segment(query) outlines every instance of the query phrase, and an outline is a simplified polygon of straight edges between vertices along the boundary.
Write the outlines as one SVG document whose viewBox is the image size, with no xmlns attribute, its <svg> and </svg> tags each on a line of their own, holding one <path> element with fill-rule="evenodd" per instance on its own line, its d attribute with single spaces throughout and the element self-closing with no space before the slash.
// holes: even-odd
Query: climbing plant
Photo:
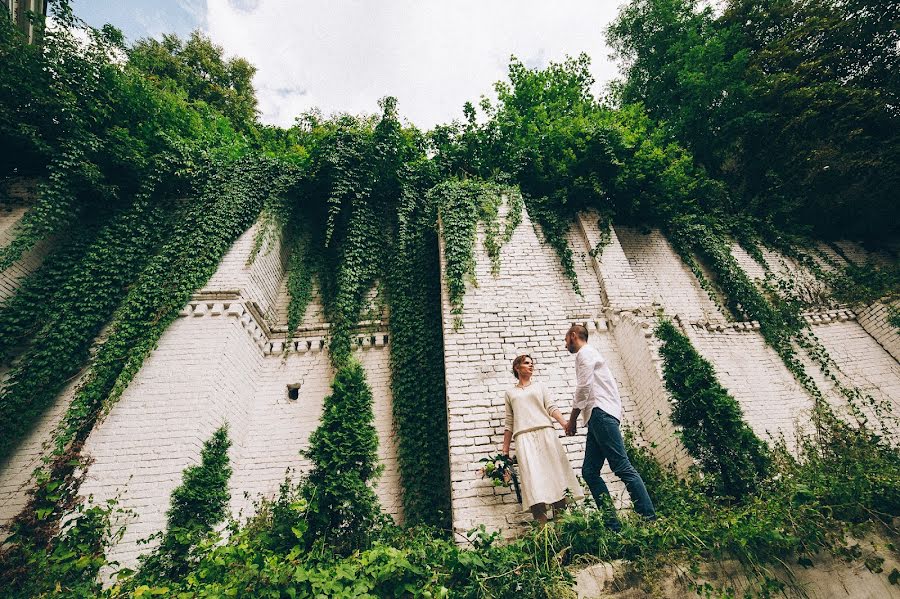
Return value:
<svg viewBox="0 0 900 599">
<path fill-rule="evenodd" d="M 709 475 L 710 488 L 717 494 L 739 499 L 753 490 L 761 479 L 765 478 L 770 462 L 766 446 L 753 432 L 745 422 L 739 404 L 718 381 L 711 364 L 697 353 L 686 336 L 669 320 L 663 320 L 656 328 L 655 335 L 663 342 L 660 351 L 663 361 L 663 376 L 673 402 L 671 420 L 679 429 L 679 435 L 688 451 L 698 462 L 702 470 Z"/>
<path fill-rule="evenodd" d="M 156 549 L 141 558 L 140 570 L 134 581 L 161 579 L 177 579 L 183 577 L 194 564 L 190 553 L 215 526 L 225 519 L 227 506 L 230 497 L 228 482 L 232 473 L 227 452 L 231 444 L 226 426 L 222 426 L 204 443 L 200 455 L 200 464 L 186 468 L 183 473 L 181 484 L 172 491 L 170 507 L 166 514 L 166 528 Z"/>
<path fill-rule="evenodd" d="M 310 114 L 297 129 L 297 136 L 310 150 L 308 167 L 288 205 L 272 210 L 285 214 L 282 232 L 291 252 L 288 263 L 289 332 L 299 323 L 316 282 L 330 328 L 328 345 L 333 364 L 339 369 L 350 357 L 370 289 L 377 284 L 384 290 L 389 314 L 392 406 L 396 428 L 405 519 L 410 523 L 423 522 L 447 527 L 449 511 L 449 464 L 447 448 L 440 305 L 440 283 L 437 265 L 436 205 L 426 194 L 436 176 L 425 156 L 422 135 L 414 129 L 401 127 L 393 98 L 382 100 L 383 113 L 378 121 L 341 116 L 327 121 Z"/>
<path fill-rule="evenodd" d="M 520 193 L 514 188 L 500 186 L 494 183 L 466 179 L 446 181 L 435 186 L 428 193 L 428 200 L 436 205 L 441 224 L 446 266 L 446 279 L 455 329 L 462 325 L 461 317 L 466 283 L 477 284 L 475 273 L 475 242 L 478 224 L 482 224 L 484 228 L 484 246 L 490 260 L 492 272 L 498 274 L 500 267 L 500 249 L 512 236 L 521 219 L 522 202 Z M 508 211 L 502 235 L 498 218 L 500 205 L 504 197 L 508 198 Z"/>
<path fill-rule="evenodd" d="M 379 522 L 380 509 L 373 485 L 381 470 L 377 456 L 378 436 L 373 424 L 372 392 L 367 383 L 364 370 L 359 363 L 352 359 L 339 369 L 332 384 L 332 392 L 325 400 L 320 424 L 310 437 L 309 448 L 302 453 L 311 463 L 311 470 L 302 483 L 301 494 L 309 506 L 306 513 L 307 529 L 301 539 L 309 546 L 315 544 L 344 555 L 366 546 L 375 533 L 375 527 Z"/>
<path fill-rule="evenodd" d="M 800 315 L 805 306 L 791 286 L 768 269 L 761 287 L 749 279 L 730 253 L 733 237 L 762 265 L 766 261 L 757 243 L 823 226 L 820 197 L 830 197 L 843 215 L 853 213 L 829 188 L 829 160 L 848 173 L 872 173 L 893 160 L 891 142 L 879 145 L 871 162 L 864 161 L 869 140 L 893 140 L 870 126 L 892 116 L 865 108 L 872 86 L 859 80 L 865 73 L 884 82 L 884 53 L 867 46 L 858 55 L 879 59 L 846 74 L 859 94 L 840 106 L 841 122 L 827 128 L 829 147 L 810 146 L 805 95 L 814 91 L 840 100 L 844 91 L 816 81 L 786 82 L 798 95 L 778 93 L 764 67 L 771 58 L 782 73 L 795 55 L 777 40 L 759 39 L 758 12 L 731 2 L 721 23 L 689 2 L 633 2 L 612 31 L 622 53 L 636 59 L 612 104 L 595 99 L 586 55 L 532 70 L 514 58 L 493 102 L 464 106 L 465 122 L 439 126 L 427 133 L 401 124 L 394 98 L 384 98 L 379 116 L 303 114 L 289 130 L 256 124 L 251 65 L 230 59 L 202 35 L 141 42 L 129 49 L 114 27 L 88 31 L 86 44 L 71 32 L 78 22 L 65 0 L 54 3 L 56 28 L 47 31 L 41 48 L 27 45 L 4 16 L 0 17 L 0 145 L 13 150 L 0 157 L 0 177 L 38 177 L 38 196 L 0 257 L 2 271 L 43 240 L 50 247 L 47 259 L 0 308 L 0 358 L 12 368 L 0 392 L 0 459 L 8 455 L 74 376 L 81 376 L 36 476 L 37 486 L 0 553 L 0 586 L 17 594 L 96 595 L 103 546 L 121 535 L 109 525 L 113 508 L 81 507 L 77 492 L 89 461 L 81 449 L 96 422 L 114 405 L 179 311 L 206 281 L 236 238 L 259 220 L 251 259 L 280 236 L 288 251 L 288 330 L 294 334 L 317 287 L 330 325 L 328 346 L 337 377 L 307 454 L 314 468 L 298 485 L 290 485 L 246 527 L 232 523 L 228 540 L 177 525 L 163 545 L 192 560 L 149 568 L 133 594 L 400 594 L 424 589 L 435 596 L 560 595 L 569 575 L 562 566 L 579 555 L 642 562 L 737 558 L 763 577 L 765 592 L 781 587 L 765 578 L 768 564 L 841 547 L 848 524 L 871 523 L 891 529 L 899 511 L 897 451 L 867 425 L 866 396 L 849 384 Z M 379 320 L 365 309 L 373 287 L 387 297 L 393 407 L 406 522 L 449 528 L 449 460 L 447 447 L 438 233 L 440 219 L 452 313 L 458 318 L 480 225 L 494 274 L 501 268 L 500 251 L 520 223 L 524 205 L 578 290 L 568 233 L 578 212 L 594 209 L 608 223 L 659 227 L 698 278 L 735 318 L 757 320 L 764 337 L 816 401 L 816 438 L 804 439 L 799 460 L 777 447 L 767 452 L 703 360 L 671 325 L 659 328 L 676 417 L 708 477 L 682 480 L 642 462 L 664 520 L 614 537 L 598 530 L 595 512 L 578 509 L 555 527 L 501 547 L 489 533 L 473 533 L 473 552 L 418 530 L 399 531 L 381 520 L 372 487 L 378 471 L 371 391 L 352 351 L 360 320 Z M 841 265 L 847 280 L 829 280 L 839 298 L 895 297 L 893 270 Z M 861 37 L 834 19 L 837 8 L 789 4 L 791 40 L 834 39 L 816 23 L 831 23 L 857 49 Z M 835 186 L 867 200 L 873 218 L 854 219 L 854 231 L 891 231 L 890 186 L 873 177 L 856 186 Z M 779 121 L 790 126 L 789 161 L 813 183 L 809 191 L 781 165 L 756 161 L 748 152 Z M 658 46 L 630 37 L 647 15 L 671 18 L 652 37 L 671 52 L 688 52 L 661 66 L 662 79 L 641 80 Z M 858 424 L 852 427 L 834 414 L 803 362 L 808 357 L 847 399 Z M 202 528 L 220 516 L 227 439 L 217 432 L 209 509 Z M 734 113 L 748 89 L 761 91 L 772 112 Z M 192 503 L 189 481 L 206 478 L 201 464 L 174 500 L 179 507 Z M 721 85 L 741 71 L 760 77 L 749 85 Z M 689 93 L 660 102 L 658 82 Z M 873 26 L 881 41 L 893 39 L 880 21 Z M 859 10 L 847 22 L 860 23 L 875 13 Z M 170 516 L 181 523 L 188 512 L 174 506 Z M 509 203 L 506 221 L 499 219 L 502 197 Z M 840 56 L 827 51 L 828 65 L 840 65 Z M 734 27 L 746 15 L 751 32 Z M 714 148 L 696 143 L 711 134 Z"/>
<path fill-rule="evenodd" d="M 253 223 L 268 191 L 279 191 L 277 165 L 271 161 L 246 158 L 235 163 L 210 165 L 199 177 L 202 182 L 195 198 L 185 206 L 184 216 L 173 223 L 171 235 L 143 269 L 112 316 L 107 338 L 100 343 L 53 436 L 49 454 L 36 474 L 37 486 L 31 493 L 29 504 L 12 524 L 13 535 L 24 542 L 6 547 L 0 556 L 0 565 L 17 561 L 26 547 L 47 545 L 56 534 L 61 518 L 76 505 L 86 460 L 80 450 L 96 422 L 119 398 L 163 333 L 195 291 L 208 280 L 235 239 Z M 263 181 L 274 182 L 272 186 L 263 185 Z"/>
<path fill-rule="evenodd" d="M 440 270 L 434 267 L 438 262 L 437 207 L 433 202 L 423 201 L 429 180 L 427 172 L 419 172 L 410 179 L 397 207 L 397 229 L 386 279 L 390 311 L 392 415 L 397 432 L 398 463 L 403 487 L 403 508 L 405 521 L 410 524 L 423 523 L 450 529 L 449 460 L 443 341 L 439 332 L 442 327 Z"/>
</svg>

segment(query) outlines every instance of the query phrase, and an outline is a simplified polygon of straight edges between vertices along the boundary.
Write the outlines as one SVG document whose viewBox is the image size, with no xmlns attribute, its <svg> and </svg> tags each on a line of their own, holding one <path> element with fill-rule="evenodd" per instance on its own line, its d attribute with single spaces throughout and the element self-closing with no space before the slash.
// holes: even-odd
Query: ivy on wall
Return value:
<svg viewBox="0 0 900 599">
<path fill-rule="evenodd" d="M 386 279 L 390 310 L 392 415 L 397 432 L 398 462 L 403 488 L 403 506 L 405 521 L 412 525 L 422 523 L 450 529 L 450 482 L 443 338 L 436 332 L 442 329 L 440 270 L 435 268 L 439 259 L 435 203 L 423 202 L 425 181 L 419 177 L 411 181 L 397 208 L 396 242 L 391 251 L 390 267 Z"/>
<path fill-rule="evenodd" d="M 299 134 L 312 149 L 305 172 L 285 210 L 284 236 L 292 247 L 288 265 L 289 330 L 299 323 L 314 282 L 318 283 L 330 329 L 329 348 L 333 365 L 339 370 L 348 362 L 370 288 L 377 284 L 384 288 L 389 314 L 392 406 L 396 428 L 405 520 L 447 526 L 449 514 L 449 478 L 440 307 L 440 283 L 437 263 L 436 206 L 425 195 L 435 180 L 425 156 L 421 135 L 414 129 L 400 127 L 394 99 L 382 100 L 383 113 L 378 121 L 341 117 L 324 121 L 311 115 Z"/>
<path fill-rule="evenodd" d="M 518 190 L 493 183 L 467 179 L 444 181 L 428 191 L 428 201 L 435 204 L 438 208 L 445 253 L 446 275 L 451 311 L 454 316 L 454 329 L 462 325 L 461 317 L 466 283 L 476 284 L 474 250 L 478 224 L 484 225 L 484 246 L 490 260 L 492 273 L 497 274 L 500 268 L 500 251 L 503 244 L 510 240 L 521 219 L 523 200 Z M 498 217 L 501 203 L 505 196 L 508 202 L 508 209 L 502 234 Z"/>
<path fill-rule="evenodd" d="M 246 158 L 231 164 L 210 165 L 201 178 L 203 182 L 181 218 L 172 223 L 171 237 L 148 262 L 112 316 L 107 338 L 100 344 L 53 437 L 48 457 L 36 474 L 37 486 L 31 493 L 29 504 L 12 524 L 13 533 L 33 546 L 48 543 L 55 536 L 61 518 L 77 504 L 79 488 L 87 461 L 80 452 L 96 421 L 115 404 L 169 325 L 194 292 L 208 280 L 235 239 L 251 225 L 259 211 L 266 193 L 263 181 L 278 179 L 276 162 Z M 18 559 L 17 554 L 25 544 L 8 546 L 0 556 L 0 564 Z"/>
<path fill-rule="evenodd" d="M 162 579 L 176 580 L 183 577 L 195 564 L 191 556 L 192 551 L 226 516 L 227 505 L 230 498 L 228 483 L 232 473 L 227 452 L 231 444 L 226 426 L 221 426 L 203 445 L 200 455 L 200 464 L 188 467 L 183 472 L 181 484 L 172 491 L 170 507 L 166 514 L 167 520 L 165 531 L 157 548 L 151 553 L 141 557 L 140 571 L 136 577 L 136 581 Z"/>
<path fill-rule="evenodd" d="M 332 384 L 332 393 L 325 399 L 319 427 L 310 435 L 309 448 L 302 453 L 310 461 L 312 466 L 301 487 L 301 495 L 307 502 L 306 520 L 308 528 L 302 537 L 309 547 L 315 543 L 324 544 L 324 548 L 345 555 L 366 546 L 375 533 L 375 527 L 379 522 L 380 506 L 372 486 L 381 470 L 377 456 L 378 436 L 373 424 L 372 394 L 361 365 L 351 358 L 346 365 L 338 369 Z"/>
<path fill-rule="evenodd" d="M 0 397 L 0 458 L 8 454 L 71 376 L 87 368 L 54 438 L 29 505 L 13 525 L 11 541 L 0 553 L 0 583 L 25 595 L 56 592 L 28 571 L 30 566 L 45 567 L 64 594 L 94 594 L 103 545 L 113 539 L 108 510 L 78 507 L 78 487 L 88 461 L 80 450 L 97 420 L 113 406 L 192 293 L 206 282 L 233 241 L 263 214 L 253 254 L 278 229 L 291 253 L 288 261 L 289 329 L 294 334 L 317 283 L 331 327 L 328 344 L 337 376 L 309 453 L 315 469 L 297 491 L 259 520 L 224 543 L 191 535 L 193 573 L 160 593 L 249 593 L 290 589 L 299 596 L 345 591 L 401 594 L 409 583 L 440 596 L 452 588 L 462 596 L 558 593 L 567 577 L 559 562 L 577 554 L 651 561 L 666 553 L 694 561 L 711 553 L 763 564 L 832 544 L 827 532 L 854 521 L 889 525 L 898 512 L 896 451 L 863 428 L 847 426 L 834 416 L 800 358 L 805 351 L 852 404 L 869 400 L 847 384 L 800 316 L 801 304 L 783 280 L 754 285 L 731 257 L 729 235 L 738 239 L 758 262 L 766 262 L 756 244 L 781 208 L 764 203 L 746 211 L 640 103 L 611 106 L 594 100 L 586 56 L 534 70 L 512 61 L 509 82 L 497 84 L 498 104 L 482 101 L 483 120 L 468 103 L 464 122 L 441 126 L 427 134 L 400 124 L 395 99 L 385 98 L 380 117 L 305 115 L 288 131 L 255 126 L 251 93 L 216 93 L 208 68 L 227 67 L 215 47 L 199 39 L 138 45 L 125 65 L 108 58 L 124 43 L 114 27 L 92 32 L 86 46 L 68 32 L 76 20 L 61 0 L 57 30 L 47 32 L 44 51 L 26 46 L 5 20 L 0 28 L 4 65 L 0 72 L 0 145 L 16 149 L 0 159 L 0 176 L 31 175 L 42 178 L 38 199 L 11 245 L 0 250 L 0 268 L 5 268 L 43 238 L 55 243 L 45 262 L 0 309 L 0 356 L 13 367 Z M 719 290 L 734 316 L 759 321 L 763 335 L 817 402 L 818 444 L 806 446 L 803 465 L 776 451 L 771 462 L 708 366 L 674 329 L 660 328 L 678 418 L 706 470 L 716 474 L 717 493 L 743 499 L 726 508 L 696 491 L 699 487 L 654 471 L 671 522 L 613 539 L 598 532 L 587 511 L 561 523 L 562 537 L 533 536 L 502 550 L 484 533 L 474 554 L 430 537 L 410 537 L 381 524 L 371 486 L 377 471 L 370 388 L 350 353 L 369 292 L 378 285 L 388 297 L 393 405 L 407 522 L 449 526 L 449 483 L 437 231 L 439 213 L 447 251 L 447 282 L 455 315 L 459 316 L 480 223 L 494 272 L 499 269 L 500 250 L 519 224 L 524 202 L 578 290 L 567 234 L 577 212 L 597 209 L 607 222 L 659 226 L 708 290 Z M 777 476 L 752 491 L 769 463 Z M 240 66 L 230 73 L 249 85 L 249 69 Z M 504 226 L 498 217 L 502 196 L 510 203 Z M 861 288 L 870 270 L 848 273 Z M 84 515 L 69 526 L 62 517 L 73 511 Z M 332 558 L 361 548 L 363 557 Z M 209 61 L 184 61 L 197 53 Z"/>
<path fill-rule="evenodd" d="M 27 341 L 26 349 L 18 358 L 0 392 L 0 459 L 6 458 L 32 426 L 87 360 L 89 349 L 97 336 L 127 292 L 127 285 L 135 279 L 167 230 L 164 208 L 160 205 L 155 206 L 145 199 L 137 202 L 133 208 L 115 217 L 99 233 L 86 252 L 67 274 L 66 281 L 53 295 L 53 313 L 44 314 L 46 319 Z M 5 312 L 22 324 L 35 315 L 26 306 L 25 315 Z M 56 279 L 49 270 L 35 273 L 36 280 L 50 274 L 51 280 Z M 45 289 L 46 283 L 33 286 Z"/>
<path fill-rule="evenodd" d="M 692 346 L 688 338 L 670 321 L 664 319 L 655 330 L 656 336 L 663 342 L 660 351 L 663 361 L 663 372 L 666 387 L 671 394 L 673 405 L 671 416 L 673 424 L 679 427 L 679 435 L 689 453 L 697 460 L 702 471 L 710 475 L 710 486 L 716 494 L 740 498 L 754 490 L 759 481 L 765 477 L 770 464 L 767 448 L 745 422 L 739 404 L 718 381 L 712 366 Z"/>
</svg>

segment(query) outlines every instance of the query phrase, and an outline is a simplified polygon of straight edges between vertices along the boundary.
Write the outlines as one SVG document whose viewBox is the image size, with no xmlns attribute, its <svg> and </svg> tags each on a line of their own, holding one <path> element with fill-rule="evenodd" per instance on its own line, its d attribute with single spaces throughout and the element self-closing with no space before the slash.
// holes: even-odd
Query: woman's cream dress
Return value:
<svg viewBox="0 0 900 599">
<path fill-rule="evenodd" d="M 515 386 L 507 390 L 505 397 L 506 411 L 506 429 L 511 431 L 516 444 L 516 453 L 521 484 L 523 506 L 529 507 L 539 504 L 551 504 L 564 499 L 567 489 L 575 499 L 582 499 L 584 495 L 554 427 L 550 414 L 557 409 L 549 392 L 543 384 L 534 382 L 523 388 Z"/>
</svg>

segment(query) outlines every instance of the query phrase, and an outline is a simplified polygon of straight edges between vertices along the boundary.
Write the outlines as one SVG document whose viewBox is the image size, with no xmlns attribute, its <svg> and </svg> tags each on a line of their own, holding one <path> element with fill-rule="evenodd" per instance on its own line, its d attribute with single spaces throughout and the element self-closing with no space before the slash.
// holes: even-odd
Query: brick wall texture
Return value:
<svg viewBox="0 0 900 599">
<path fill-rule="evenodd" d="M 691 463 L 669 419 L 670 401 L 663 382 L 659 345 L 652 332 L 661 316 L 672 318 L 713 366 L 719 378 L 739 402 L 752 429 L 767 441 L 783 436 L 791 447 L 798 431 L 808 430 L 811 400 L 760 335 L 756 323 L 733 322 L 706 293 L 660 232 L 615 226 L 601 252 L 592 252 L 602 237 L 598 214 L 582 214 L 569 232 L 581 294 L 576 293 L 560 267 L 560 261 L 526 212 L 512 239 L 502 249 L 500 274 L 492 275 L 480 230 L 475 252 L 477 285 L 467 287 L 460 328 L 454 327 L 445 283 L 442 298 L 453 526 L 461 534 L 481 524 L 513 536 L 530 517 L 507 488 L 495 488 L 478 475 L 479 459 L 499 452 L 503 439 L 503 392 L 515 382 L 510 370 L 513 357 L 528 352 L 536 360 L 536 378 L 548 386 L 565 416 L 570 412 L 574 386 L 574 358 L 563 346 L 564 331 L 574 322 L 587 325 L 592 343 L 607 357 L 622 394 L 624 423 L 661 461 L 685 470 Z M 122 506 L 133 511 L 125 536 L 109 556 L 129 566 L 149 547 L 136 543 L 163 528 L 171 491 L 180 483 L 183 469 L 198 462 L 202 445 L 221 424 L 228 424 L 232 441 L 231 511 L 235 515 L 250 515 L 259 496 L 272 497 L 287 474 L 296 478 L 310 467 L 300 454 L 318 422 L 333 374 L 325 347 L 329 326 L 315 297 L 295 338 L 288 346 L 285 338 L 288 298 L 284 271 L 287 254 L 277 239 L 269 240 L 250 263 L 256 227 L 237 240 L 212 278 L 184 308 L 116 405 L 90 436 L 84 450 L 93 460 L 81 491 L 96 502 L 120 495 Z M 839 377 L 869 393 L 875 403 L 896 404 L 900 398 L 900 337 L 888 321 L 891 307 L 877 302 L 864 308 L 825 306 L 807 316 L 817 337 L 840 366 Z M 389 364 L 390 340 L 374 297 L 354 353 L 364 366 L 373 391 L 380 460 L 386 465 L 376 490 L 386 510 L 402 521 L 401 494 L 392 421 Z M 7 522 L 24 506 L 32 472 L 77 383 L 76 378 L 0 471 L 0 524 Z M 14 292 L 20 278 L 37 267 L 45 249 L 37 248 L 0 277 L 0 301 Z M 9 202 L 0 207 L 0 245 L 8 243 L 25 207 Z M 764 252 L 769 268 L 798 280 L 807 275 L 799 265 L 773 252 Z M 578 474 L 583 457 L 584 433 L 568 439 L 555 427 Z M 736 244 L 732 253 L 751 278 L 763 279 L 765 270 Z M 628 493 L 607 468 L 604 474 L 619 508 L 629 509 Z M 853 261 L 867 258 L 859 245 L 844 243 L 838 248 Z M 815 377 L 838 407 L 843 401 L 819 373 Z M 288 399 L 288 386 L 299 386 L 298 400 Z M 832 247 L 822 247 L 834 260 L 843 260 Z"/>
</svg>

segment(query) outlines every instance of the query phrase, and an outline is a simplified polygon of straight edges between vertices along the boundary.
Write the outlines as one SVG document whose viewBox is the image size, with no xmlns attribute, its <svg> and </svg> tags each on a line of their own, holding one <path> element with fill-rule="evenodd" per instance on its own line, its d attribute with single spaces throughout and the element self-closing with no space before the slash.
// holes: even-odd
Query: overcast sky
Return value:
<svg viewBox="0 0 900 599">
<path fill-rule="evenodd" d="M 397 96 L 401 115 L 423 129 L 461 117 L 463 102 L 491 94 L 494 81 L 505 79 L 510 55 L 515 55 L 527 65 L 539 67 L 585 51 L 591 58 L 597 91 L 618 73 L 604 42 L 603 28 L 614 18 L 622 1 L 528 0 L 186 0 L 74 0 L 75 13 L 94 27 L 110 22 L 123 30 L 129 41 L 173 31 L 184 37 L 193 29 L 201 29 L 230 56 L 243 56 L 258 68 L 254 81 L 263 122 L 287 126 L 304 110 L 317 106 L 324 112 L 378 112 L 377 100 L 386 95 Z"/>
</svg>

